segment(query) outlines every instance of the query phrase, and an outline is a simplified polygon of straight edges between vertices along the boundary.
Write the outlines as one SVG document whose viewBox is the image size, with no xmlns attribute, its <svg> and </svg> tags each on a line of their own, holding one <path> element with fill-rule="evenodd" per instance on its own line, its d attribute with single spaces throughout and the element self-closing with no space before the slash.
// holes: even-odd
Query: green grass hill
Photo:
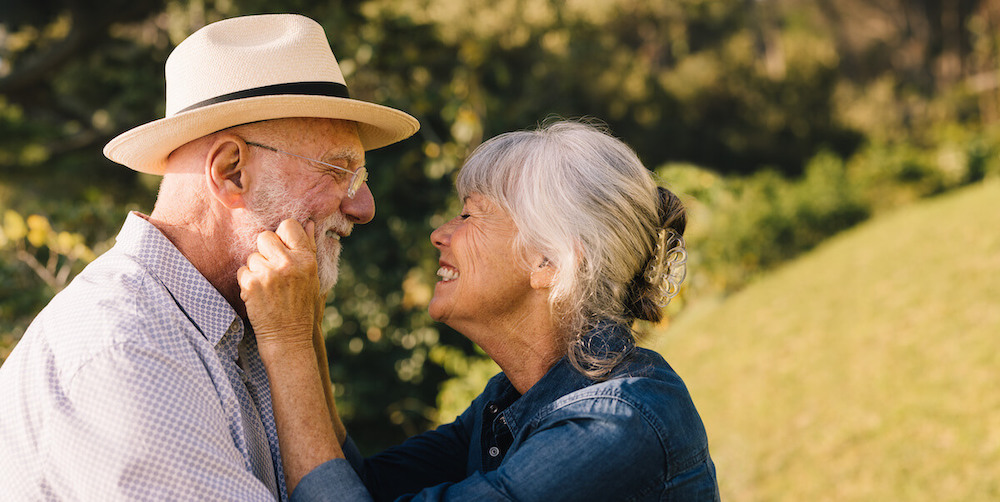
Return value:
<svg viewBox="0 0 1000 502">
<path fill-rule="evenodd" d="M 1000 495 L 1000 180 L 991 180 L 887 214 L 833 238 L 810 253 L 764 277 L 724 301 L 694 305 L 651 342 L 686 380 L 707 427 L 725 501 L 997 501 Z"/>
</svg>

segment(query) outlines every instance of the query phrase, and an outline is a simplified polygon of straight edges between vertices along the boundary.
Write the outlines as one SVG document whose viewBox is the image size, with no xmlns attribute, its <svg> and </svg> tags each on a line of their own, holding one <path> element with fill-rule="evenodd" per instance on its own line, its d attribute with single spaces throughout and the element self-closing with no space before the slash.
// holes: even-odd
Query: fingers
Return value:
<svg viewBox="0 0 1000 502">
<path fill-rule="evenodd" d="M 285 261 L 289 252 L 304 251 L 314 254 L 316 253 L 316 242 L 313 236 L 315 225 L 314 221 L 307 221 L 305 229 L 295 220 L 291 219 L 283 220 L 275 232 L 265 231 L 258 234 L 256 242 L 258 251 L 266 260 Z"/>
<path fill-rule="evenodd" d="M 315 243 L 310 234 L 315 230 L 315 223 L 308 221 L 305 229 L 294 220 L 285 220 L 279 226 L 276 232 L 265 231 L 257 235 L 257 251 L 250 254 L 247 258 L 246 264 L 237 270 L 237 281 L 241 289 L 241 298 L 248 303 L 254 296 L 269 298 L 273 301 L 274 297 L 286 297 L 299 298 L 309 305 L 313 303 L 312 298 L 318 293 L 318 282 Z"/>
<path fill-rule="evenodd" d="M 237 271 L 237 281 L 240 287 L 240 297 L 246 303 L 257 290 L 260 285 L 259 281 L 260 279 L 258 275 L 251 272 L 247 265 L 242 265 Z"/>
<path fill-rule="evenodd" d="M 288 253 L 292 250 L 287 247 L 279 236 L 275 232 L 265 231 L 257 235 L 256 243 L 257 245 L 257 252 L 248 257 L 248 266 L 250 263 L 250 258 L 258 254 L 266 261 L 275 261 L 288 262 Z"/>
<path fill-rule="evenodd" d="M 243 265 L 238 269 L 236 274 L 238 283 L 241 289 L 241 298 L 246 300 L 245 293 L 250 286 L 252 285 L 249 276 L 249 271 L 247 266 Z"/>
<path fill-rule="evenodd" d="M 268 261 L 264 256 L 259 253 L 252 253 L 247 260 L 247 264 L 240 267 L 237 271 L 237 281 L 241 289 L 241 297 L 246 300 L 245 296 L 249 291 L 256 290 L 261 284 L 263 277 L 269 269 Z"/>
<path fill-rule="evenodd" d="M 294 250 L 298 249 L 303 250 L 316 251 L 316 242 L 314 236 L 315 224 L 312 220 L 307 221 L 304 230 L 297 220 L 287 219 L 280 223 L 276 233 L 287 247 Z"/>
<path fill-rule="evenodd" d="M 296 297 L 303 295 L 307 305 L 313 304 L 312 298 L 318 291 L 316 248 L 315 242 L 311 235 L 315 229 L 315 223 L 307 221 L 305 230 L 296 220 L 288 219 L 281 223 L 276 232 L 264 231 L 257 235 L 257 251 L 252 253 L 247 257 L 246 264 L 237 271 L 237 281 L 241 289 L 241 297 L 246 303 L 252 296 L 261 296 L 273 299 L 274 296 L 290 295 Z"/>
</svg>

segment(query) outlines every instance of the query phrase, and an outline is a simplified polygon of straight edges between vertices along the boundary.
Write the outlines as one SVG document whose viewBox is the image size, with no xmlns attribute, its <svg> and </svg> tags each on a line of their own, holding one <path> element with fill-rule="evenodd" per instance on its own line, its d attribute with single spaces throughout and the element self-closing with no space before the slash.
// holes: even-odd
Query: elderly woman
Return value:
<svg viewBox="0 0 1000 502">
<path fill-rule="evenodd" d="M 676 196 L 656 184 L 630 147 L 590 125 L 560 121 L 535 131 L 507 133 L 485 142 L 471 155 L 457 178 L 463 212 L 432 232 L 431 240 L 440 253 L 439 277 L 428 312 L 478 344 L 502 369 L 456 421 L 414 437 L 371 458 L 363 459 L 341 425 L 325 373 L 326 357 L 314 317 L 317 293 L 315 245 L 296 223 L 284 222 L 276 234 L 264 234 L 240 280 L 261 353 L 269 373 L 285 472 L 295 500 L 397 500 L 718 500 L 719 494 L 705 430 L 683 381 L 657 353 L 635 346 L 634 320 L 660 321 L 661 307 L 677 292 L 684 275 L 684 208 Z"/>
</svg>

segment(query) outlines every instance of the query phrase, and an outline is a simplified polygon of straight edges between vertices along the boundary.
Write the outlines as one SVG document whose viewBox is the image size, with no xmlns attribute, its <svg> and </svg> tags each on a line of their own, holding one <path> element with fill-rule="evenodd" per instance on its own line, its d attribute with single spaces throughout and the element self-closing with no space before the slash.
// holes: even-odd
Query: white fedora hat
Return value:
<svg viewBox="0 0 1000 502">
<path fill-rule="evenodd" d="M 350 120 L 358 123 L 361 142 L 367 151 L 400 141 L 414 134 L 419 128 L 419 122 L 408 114 L 391 108 L 350 98 L 345 81 L 322 27 L 307 17 L 291 14 L 271 14 L 232 18 L 207 25 L 194 33 L 175 48 L 166 61 L 166 117 L 123 132 L 105 146 L 104 153 L 108 158 L 140 172 L 163 175 L 168 156 L 173 150 L 197 138 L 237 125 L 263 120 L 298 117 L 314 117 Z"/>
</svg>

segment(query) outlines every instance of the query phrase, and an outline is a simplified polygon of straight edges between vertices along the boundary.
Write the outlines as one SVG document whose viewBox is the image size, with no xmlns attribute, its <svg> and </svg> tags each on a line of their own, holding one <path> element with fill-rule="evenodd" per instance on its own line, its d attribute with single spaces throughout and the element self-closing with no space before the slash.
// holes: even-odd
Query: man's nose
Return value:
<svg viewBox="0 0 1000 502">
<path fill-rule="evenodd" d="M 348 198 L 345 192 L 341 201 L 341 211 L 349 221 L 355 224 L 364 224 L 369 222 L 374 218 L 375 212 L 375 205 L 373 196 L 367 183 L 363 183 L 352 198 Z"/>
</svg>

